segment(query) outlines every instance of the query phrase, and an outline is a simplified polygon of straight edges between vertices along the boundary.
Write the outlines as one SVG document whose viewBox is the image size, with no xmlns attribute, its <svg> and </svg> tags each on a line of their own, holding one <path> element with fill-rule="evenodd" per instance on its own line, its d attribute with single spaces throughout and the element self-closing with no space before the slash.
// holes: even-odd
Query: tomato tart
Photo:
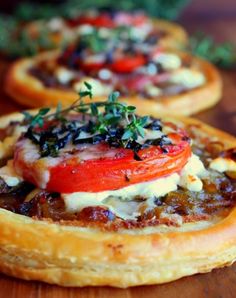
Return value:
<svg viewBox="0 0 236 298">
<path fill-rule="evenodd" d="M 39 20 L 28 22 L 29 23 L 18 24 L 17 28 L 11 29 L 12 33 L 11 40 L 12 38 L 12 48 L 3 47 L 3 51 L 13 57 L 22 56 L 35 55 L 35 53 L 40 52 L 54 48 L 55 49 L 63 47 L 65 44 L 72 43 L 79 37 L 84 30 L 88 30 L 92 28 L 99 28 L 103 31 L 110 30 L 121 27 L 126 28 L 133 34 L 154 44 L 161 46 L 175 48 L 186 48 L 188 40 L 187 34 L 183 28 L 178 24 L 162 20 L 150 18 L 142 12 L 138 12 L 130 13 L 122 11 L 108 11 L 104 10 L 100 11 L 96 10 L 82 12 L 70 18 L 56 17 L 46 20 Z M 30 43 L 34 40 L 34 44 Z M 27 44 L 27 39 L 29 44 Z"/>
<path fill-rule="evenodd" d="M 90 85 L 87 84 L 86 94 L 81 92 L 81 98 L 68 108 L 51 111 L 46 108 L 30 113 L 8 115 L 0 118 L 0 215 L 0 270 L 4 273 L 24 279 L 37 280 L 64 286 L 96 286 L 105 285 L 121 287 L 162 283 L 172 281 L 184 276 L 211 271 L 214 268 L 229 265 L 236 259 L 236 239 L 235 235 L 236 221 L 236 187 L 235 183 L 236 165 L 236 138 L 193 119 L 172 117 L 157 118 L 134 115 L 135 107 L 126 105 L 117 101 L 117 93 L 112 93 L 107 101 L 87 104 L 84 100 L 85 95 L 91 95 Z"/>
<path fill-rule="evenodd" d="M 213 105 L 221 98 L 221 78 L 215 67 L 209 63 L 185 53 L 160 47 L 151 38 L 145 38 L 140 34 L 133 34 L 132 30 L 124 26 L 115 27 L 110 29 L 84 25 L 77 43 L 70 45 L 63 51 L 56 51 L 44 53 L 32 58 L 17 60 L 12 66 L 7 76 L 6 83 L 6 92 L 20 103 L 31 107 L 52 106 L 57 104 L 60 98 L 63 105 L 69 105 L 74 101 L 83 85 L 84 80 L 88 81 L 94 88 L 94 100 L 105 99 L 112 90 L 117 90 L 121 93 L 123 101 L 137 106 L 138 112 L 144 114 L 167 111 L 176 114 L 190 115 Z"/>
</svg>

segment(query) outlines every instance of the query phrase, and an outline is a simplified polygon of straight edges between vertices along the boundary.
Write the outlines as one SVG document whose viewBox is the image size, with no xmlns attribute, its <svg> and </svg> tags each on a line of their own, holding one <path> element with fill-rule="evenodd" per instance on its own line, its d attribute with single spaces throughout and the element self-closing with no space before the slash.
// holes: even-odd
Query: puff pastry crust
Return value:
<svg viewBox="0 0 236 298">
<path fill-rule="evenodd" d="M 126 103 L 137 107 L 137 112 L 142 115 L 151 114 L 155 116 L 160 113 L 167 112 L 176 115 L 190 115 L 215 105 L 220 99 L 222 92 L 222 82 L 219 73 L 215 67 L 208 62 L 192 56 L 192 58 L 189 54 L 175 51 L 175 52 L 182 57 L 189 57 L 195 67 L 203 72 L 206 78 L 206 84 L 180 94 L 162 97 L 155 99 L 144 99 L 138 96 L 130 96 L 129 98 L 121 97 L 121 100 Z M 54 106 L 58 104 L 58 98 L 64 106 L 69 105 L 78 97 L 76 91 L 59 89 L 55 87 L 47 87 L 38 79 L 29 73 L 28 70 L 34 66 L 38 61 L 54 59 L 60 54 L 57 52 L 47 52 L 33 58 L 23 59 L 16 61 L 10 68 L 6 78 L 5 89 L 8 95 L 9 95 L 18 102 L 29 107 Z M 94 97 L 94 101 L 103 100 L 107 97 Z"/>
<path fill-rule="evenodd" d="M 162 31 L 167 32 L 167 35 L 161 38 L 158 42 L 159 43 L 161 47 L 177 49 L 185 49 L 188 43 L 188 35 L 184 28 L 178 24 L 173 22 L 169 22 L 164 20 L 158 19 L 152 19 L 152 23 L 155 29 L 156 28 Z"/>
<path fill-rule="evenodd" d="M 41 221 L 0 209 L 0 271 L 13 276 L 31 280 L 39 280 L 64 286 L 97 286 L 106 285 L 125 288 L 131 286 L 163 283 L 175 280 L 184 276 L 210 271 L 214 268 L 229 265 L 236 259 L 236 211 L 234 207 L 227 216 L 216 220 L 187 223 L 178 228 L 162 226 L 131 230 L 121 230 L 117 232 L 108 232 L 93 228 L 86 228 L 71 226 L 55 223 L 45 220 Z M 212 136 L 225 144 L 226 148 L 236 147 L 236 139 L 199 121 L 188 118 L 170 118 L 172 121 L 185 125 L 192 124 L 200 131 Z M 22 118 L 18 113 L 0 118 L 0 128 L 6 126 L 9 121 Z"/>
</svg>

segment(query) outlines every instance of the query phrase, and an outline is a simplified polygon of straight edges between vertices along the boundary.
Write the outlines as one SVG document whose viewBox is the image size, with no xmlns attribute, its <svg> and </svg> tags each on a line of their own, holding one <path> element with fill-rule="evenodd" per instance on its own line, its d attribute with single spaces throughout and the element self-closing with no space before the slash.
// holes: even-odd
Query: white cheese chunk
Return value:
<svg viewBox="0 0 236 298">
<path fill-rule="evenodd" d="M 236 162 L 229 158 L 219 157 L 211 161 L 210 165 L 210 169 L 217 170 L 215 171 L 222 172 L 228 172 L 226 171 L 232 172 L 236 172 Z"/>
<path fill-rule="evenodd" d="M 76 204 L 80 204 L 79 201 L 84 198 L 88 200 L 93 199 L 99 202 L 102 202 L 109 197 L 118 197 L 122 200 L 129 201 L 133 199 L 138 196 L 145 198 L 153 197 L 155 196 L 159 197 L 164 195 L 169 192 L 177 189 L 177 185 L 179 181 L 179 175 L 175 173 L 166 177 L 157 179 L 152 181 L 139 183 L 130 185 L 126 187 L 116 190 L 97 192 L 77 192 L 70 194 L 62 194 L 62 198 L 63 197 L 68 208 L 68 210 L 73 210 L 77 209 Z"/>
<path fill-rule="evenodd" d="M 176 84 L 180 84 L 188 88 L 194 88 L 198 87 L 202 85 L 206 82 L 206 78 L 205 78 L 204 74 L 198 71 L 193 69 L 182 68 L 177 70 L 172 73 L 169 79 L 169 82 Z"/>
<path fill-rule="evenodd" d="M 0 176 L 8 186 L 12 187 L 17 185 L 18 184 L 24 180 L 15 172 L 15 170 L 13 164 L 13 160 L 9 160 L 7 163 L 7 165 L 1 168 L 0 169 Z"/>
<path fill-rule="evenodd" d="M 56 17 L 53 18 L 49 21 L 48 21 L 46 25 L 50 31 L 54 32 L 58 32 L 64 29 L 65 27 L 65 23 L 62 18 Z"/>
<path fill-rule="evenodd" d="M 203 186 L 203 184 L 200 178 L 198 177 L 203 177 L 207 175 L 207 171 L 198 156 L 193 154 L 181 172 L 181 175 L 179 185 L 191 191 L 201 191 Z"/>
<path fill-rule="evenodd" d="M 150 32 L 151 32 L 152 28 L 150 25 L 151 24 L 146 24 L 146 26 L 142 26 L 138 27 L 139 26 L 134 26 L 130 27 L 130 32 L 129 32 L 131 39 L 139 40 L 141 41 L 145 40 L 145 39 Z"/>
<path fill-rule="evenodd" d="M 65 205 L 68 212 L 74 212 L 79 211 L 88 206 L 106 206 L 118 216 L 125 219 L 135 218 L 139 213 L 138 205 L 140 207 L 135 200 L 136 197 L 142 197 L 143 199 L 149 207 L 154 206 L 154 198 L 163 196 L 172 191 L 175 191 L 179 185 L 191 191 L 202 191 L 202 182 L 199 177 L 204 177 L 207 172 L 199 158 L 193 154 L 189 159 L 187 163 L 181 172 L 182 173 L 175 173 L 168 176 L 147 182 L 137 183 L 117 190 L 97 192 L 98 193 L 88 192 L 78 192 L 70 194 L 62 194 L 62 198 L 64 199 Z M 127 206 L 127 211 L 125 210 L 125 206 Z"/>
<path fill-rule="evenodd" d="M 104 96 L 109 94 L 112 90 L 110 89 L 113 89 L 109 86 L 104 85 L 103 83 L 98 80 L 88 77 L 84 78 L 82 79 L 84 80 L 79 81 L 75 83 L 74 82 L 73 88 L 74 88 L 76 92 L 85 91 L 84 81 L 85 83 L 85 81 L 91 85 L 93 89 L 93 95 L 96 96 Z"/>
<path fill-rule="evenodd" d="M 158 53 L 153 56 L 153 61 L 156 63 L 160 63 L 163 68 L 163 69 L 168 70 L 174 70 L 180 68 L 182 62 L 181 61 L 180 57 L 174 54 L 168 53 Z"/>
<path fill-rule="evenodd" d="M 195 191 L 197 192 L 202 190 L 203 183 L 202 182 L 196 175 L 187 174 L 189 175 L 183 175 L 180 180 L 179 185 L 191 191 Z"/>
<path fill-rule="evenodd" d="M 156 86 L 152 84 L 148 85 L 147 85 L 145 89 L 149 96 L 150 95 L 152 97 L 157 97 L 161 95 L 163 94 L 161 93 L 163 93 L 161 88 L 159 88 Z"/>
<path fill-rule="evenodd" d="M 58 67 L 55 72 L 56 73 L 54 73 L 56 77 L 61 84 L 66 84 L 72 80 L 75 76 L 75 74 L 71 71 L 64 67 Z"/>
<path fill-rule="evenodd" d="M 77 33 L 80 35 L 85 35 L 90 34 L 94 32 L 94 27 L 90 25 L 86 24 L 82 25 L 80 25 L 77 30 Z"/>
</svg>

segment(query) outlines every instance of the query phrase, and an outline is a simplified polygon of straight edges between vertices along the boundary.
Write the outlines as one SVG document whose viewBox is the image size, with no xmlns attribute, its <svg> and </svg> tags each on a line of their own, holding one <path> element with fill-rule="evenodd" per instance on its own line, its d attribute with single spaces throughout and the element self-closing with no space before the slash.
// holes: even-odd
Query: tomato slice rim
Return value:
<svg viewBox="0 0 236 298">
<path fill-rule="evenodd" d="M 50 179 L 46 189 L 50 191 L 56 191 L 62 193 L 87 192 L 99 192 L 119 189 L 131 185 L 138 183 L 145 182 L 161 178 L 179 172 L 183 168 L 191 154 L 191 149 L 189 144 L 184 141 L 175 146 L 175 150 L 169 154 L 161 153 L 161 149 L 156 147 L 142 150 L 139 153 L 141 158 L 147 154 L 151 155 L 141 161 L 138 161 L 133 158 L 133 153 L 128 148 L 129 152 L 125 157 L 115 159 L 107 158 L 95 160 L 89 160 L 79 164 L 71 160 L 54 167 L 50 168 Z M 152 156 L 152 155 L 155 150 L 157 152 Z"/>
</svg>

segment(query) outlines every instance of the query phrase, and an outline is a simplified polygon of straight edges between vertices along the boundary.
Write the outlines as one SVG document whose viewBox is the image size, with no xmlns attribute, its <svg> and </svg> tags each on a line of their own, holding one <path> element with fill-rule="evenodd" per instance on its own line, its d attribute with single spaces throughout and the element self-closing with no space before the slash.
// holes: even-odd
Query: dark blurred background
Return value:
<svg viewBox="0 0 236 298">
<path fill-rule="evenodd" d="M 189 6 L 184 13 L 184 17 L 191 19 L 193 18 L 197 18 L 201 17 L 202 19 L 207 18 L 216 18 L 220 17 L 227 18 L 236 18 L 236 0 L 192 0 Z M 0 10 L 3 12 L 12 12 L 17 4 L 21 3 L 26 1 L 18 0 L 12 0 L 8 1 L 4 0 L 0 0 Z M 32 1 L 28 1 L 26 2 L 32 2 L 57 4 L 58 3 L 63 3 L 67 1 L 63 0 L 53 0 L 49 1 L 41 0 L 36 0 Z M 89 0 L 87 1 L 89 4 Z M 115 0 L 110 0 L 113 1 Z"/>
<path fill-rule="evenodd" d="M 236 0 L 189 0 L 190 3 L 186 6 L 177 20 L 181 23 L 187 27 L 188 31 L 193 32 L 197 30 L 201 30 L 211 34 L 216 35 L 214 28 L 217 27 L 217 36 L 216 36 L 219 41 L 223 40 L 227 40 L 236 41 L 236 34 L 232 34 L 233 26 L 235 29 L 236 23 Z M 27 1 L 17 0 L 12 0 L 8 1 L 4 0 L 0 0 L 0 12 L 12 13 L 17 5 L 21 3 Z M 27 2 L 36 3 L 53 4 L 64 3 L 67 1 L 59 0 L 48 1 L 42 0 L 36 0 Z M 227 29 L 224 25 L 225 21 L 227 21 Z M 90 0 L 87 0 L 88 5 L 89 4 Z M 112 3 L 115 0 L 111 0 Z M 173 3 L 176 1 L 172 1 Z"/>
</svg>

